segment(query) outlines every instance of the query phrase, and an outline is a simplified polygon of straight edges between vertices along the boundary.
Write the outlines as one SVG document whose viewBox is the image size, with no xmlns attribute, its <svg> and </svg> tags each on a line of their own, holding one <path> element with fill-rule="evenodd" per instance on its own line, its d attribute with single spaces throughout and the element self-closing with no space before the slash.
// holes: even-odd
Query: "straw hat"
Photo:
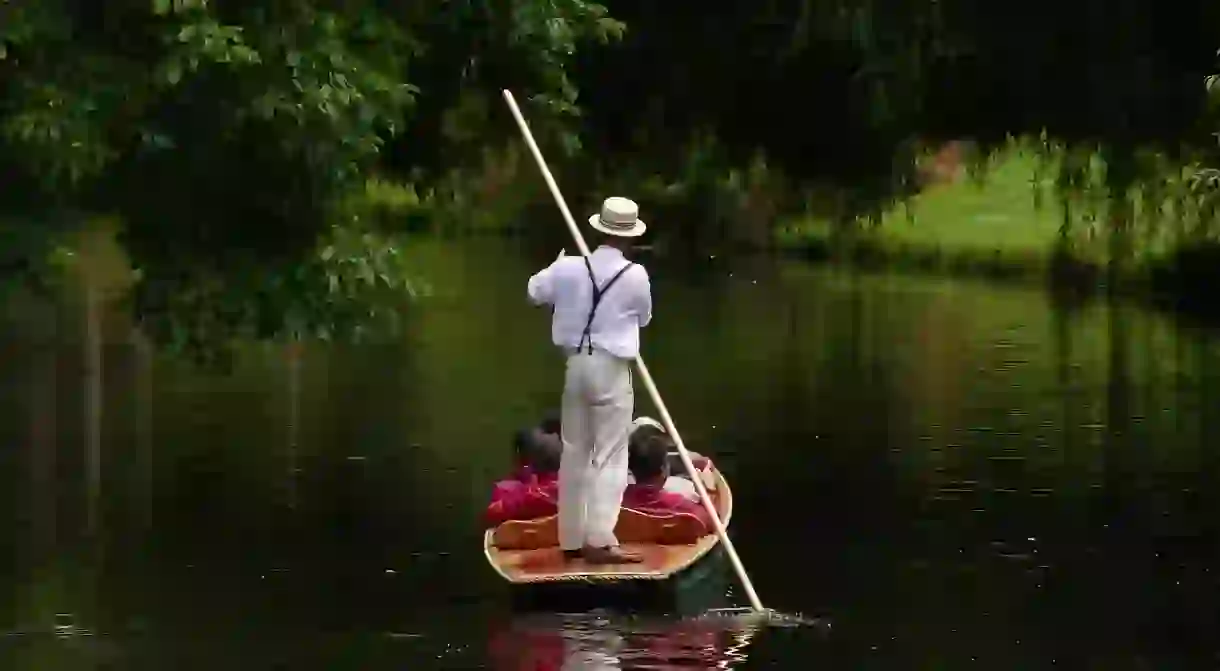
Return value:
<svg viewBox="0 0 1220 671">
<path fill-rule="evenodd" d="M 646 224 L 638 218 L 638 206 L 634 201 L 620 197 L 609 197 L 604 200 L 600 213 L 590 216 L 589 221 L 590 226 L 603 233 L 614 236 L 623 237 L 638 237 L 646 231 Z"/>
</svg>

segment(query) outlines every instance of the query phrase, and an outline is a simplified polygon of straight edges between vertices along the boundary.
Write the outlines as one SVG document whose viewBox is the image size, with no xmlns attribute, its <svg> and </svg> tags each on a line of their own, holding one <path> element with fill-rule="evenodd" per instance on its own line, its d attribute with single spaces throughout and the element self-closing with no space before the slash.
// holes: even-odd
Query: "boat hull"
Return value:
<svg viewBox="0 0 1220 671">
<path fill-rule="evenodd" d="M 604 609 L 675 613 L 696 613 L 727 606 L 728 601 L 729 577 L 727 560 L 722 549 L 718 546 L 689 567 L 665 580 L 626 580 L 611 582 L 559 582 L 514 584 L 509 586 L 513 609 L 524 611 L 579 612 L 596 609 Z"/>
<path fill-rule="evenodd" d="M 590 566 L 581 561 L 564 562 L 557 547 L 557 521 L 554 516 L 540 520 L 512 521 L 486 533 L 484 547 L 489 564 L 509 585 L 514 604 L 527 608 L 578 609 L 583 602 L 601 608 L 620 602 L 646 608 L 650 605 L 669 610 L 678 602 L 724 597 L 727 571 L 718 537 L 714 534 L 699 536 L 702 524 L 690 515 L 654 516 L 624 509 L 615 531 L 625 548 L 640 553 L 644 559 L 643 563 L 612 566 Z M 733 509 L 732 492 L 722 473 L 713 467 L 700 475 L 726 528 L 731 520 Z"/>
</svg>

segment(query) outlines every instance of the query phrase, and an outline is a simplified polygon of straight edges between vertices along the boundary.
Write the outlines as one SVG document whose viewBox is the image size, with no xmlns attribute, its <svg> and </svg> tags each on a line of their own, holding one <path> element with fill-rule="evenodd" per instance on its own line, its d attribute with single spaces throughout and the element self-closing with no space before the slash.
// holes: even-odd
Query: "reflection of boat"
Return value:
<svg viewBox="0 0 1220 671">
<path fill-rule="evenodd" d="M 691 618 L 678 620 L 641 617 L 607 617 L 603 615 L 550 614 L 541 616 L 516 617 L 494 630 L 488 646 L 489 659 L 494 669 L 579 669 L 583 671 L 626 668 L 681 669 L 689 668 L 728 669 L 746 661 L 745 651 L 757 629 L 758 624 L 729 618 Z"/>
<path fill-rule="evenodd" d="M 703 525 L 693 516 L 682 514 L 657 516 L 624 509 L 614 530 L 623 547 L 643 555 L 643 563 L 593 567 L 581 561 L 565 561 L 558 547 L 558 529 L 556 516 L 536 520 L 507 522 L 484 533 L 485 554 L 492 568 L 520 593 L 538 596 L 595 592 L 604 597 L 609 591 L 631 596 L 668 593 L 698 582 L 716 572 L 719 540 L 715 534 L 699 535 Z M 726 528 L 730 521 L 733 509 L 732 493 L 722 473 L 713 466 L 699 473 Z"/>
</svg>

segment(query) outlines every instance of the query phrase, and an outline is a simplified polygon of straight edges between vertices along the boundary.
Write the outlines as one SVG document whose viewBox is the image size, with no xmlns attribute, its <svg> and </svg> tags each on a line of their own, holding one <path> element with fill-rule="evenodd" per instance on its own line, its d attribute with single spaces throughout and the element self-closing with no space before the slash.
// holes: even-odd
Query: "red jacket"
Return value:
<svg viewBox="0 0 1220 671">
<path fill-rule="evenodd" d="M 646 514 L 661 515 L 673 513 L 686 513 L 694 515 L 703 523 L 708 533 L 714 528 L 710 518 L 702 503 L 690 499 L 680 494 L 666 491 L 659 485 L 633 483 L 628 485 L 624 493 L 622 506 Z"/>
<path fill-rule="evenodd" d="M 528 487 L 534 478 L 530 465 L 521 465 L 514 472 L 511 477 L 496 482 L 493 489 L 492 500 L 493 503 L 507 496 L 510 496 Z"/>
<path fill-rule="evenodd" d="M 558 485 L 557 474 L 539 474 L 527 486 L 501 488 L 499 482 L 493 494 L 493 499 L 485 513 L 485 523 L 487 527 L 494 527 L 508 520 L 530 520 L 557 514 Z"/>
</svg>

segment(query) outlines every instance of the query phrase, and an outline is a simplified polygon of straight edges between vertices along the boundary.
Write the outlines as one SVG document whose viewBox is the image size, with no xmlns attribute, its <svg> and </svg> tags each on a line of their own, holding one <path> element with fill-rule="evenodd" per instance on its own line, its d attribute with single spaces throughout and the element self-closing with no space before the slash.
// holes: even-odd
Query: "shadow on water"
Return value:
<svg viewBox="0 0 1220 671">
<path fill-rule="evenodd" d="M 362 347 L 246 347 L 231 375 L 206 374 L 154 351 L 119 311 L 90 309 L 86 293 L 50 305 L 27 296 L 6 304 L 0 346 L 0 449 L 0 548 L 0 669 L 526 668 L 535 657 L 561 668 L 802 668 L 810 664 L 904 668 L 1163 668 L 1216 661 L 1220 470 L 1212 419 L 1220 383 L 1220 337 L 1129 306 L 1054 307 L 1041 292 L 902 276 L 849 274 L 775 261 L 710 259 L 703 269 L 671 272 L 662 256 L 650 262 L 658 311 L 644 346 L 649 365 L 689 446 L 712 456 L 731 481 L 737 502 L 731 533 L 767 607 L 810 614 L 830 626 L 761 629 L 746 647 L 733 648 L 745 621 L 692 618 L 689 604 L 672 615 L 553 615 L 512 611 L 508 592 L 483 562 L 478 521 L 492 482 L 509 469 L 509 434 L 556 404 L 561 363 L 547 343 L 546 316 L 524 306 L 522 284 L 530 272 L 553 257 L 490 241 L 464 245 L 418 243 L 414 261 L 436 290 L 415 310 L 403 341 Z M 716 588 L 721 605 L 740 605 L 730 575 Z"/>
</svg>

